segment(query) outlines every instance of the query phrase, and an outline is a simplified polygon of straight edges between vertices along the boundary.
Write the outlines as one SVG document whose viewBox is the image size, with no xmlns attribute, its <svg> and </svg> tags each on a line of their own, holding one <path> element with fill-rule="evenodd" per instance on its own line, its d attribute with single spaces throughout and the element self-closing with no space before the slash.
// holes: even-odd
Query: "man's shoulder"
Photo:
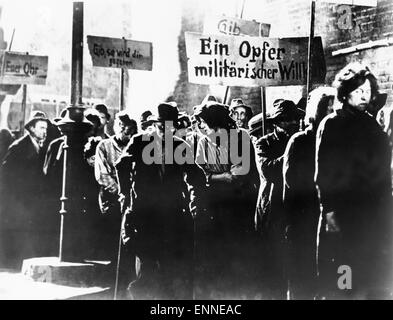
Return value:
<svg viewBox="0 0 393 320">
<path fill-rule="evenodd" d="M 328 115 L 323 119 L 319 125 L 318 129 L 319 131 L 323 131 L 327 129 L 334 128 L 338 126 L 340 126 L 344 123 L 346 118 L 344 113 L 343 110 L 339 109 L 337 110 L 336 110 L 332 113 Z"/>
<path fill-rule="evenodd" d="M 107 148 L 107 147 L 112 145 L 114 141 L 114 136 L 111 136 L 107 138 L 95 139 L 97 143 L 97 148 Z M 94 138 L 96 138 L 95 136 Z"/>
<path fill-rule="evenodd" d="M 304 141 L 308 140 L 309 136 L 309 133 L 306 131 L 299 131 L 301 132 L 297 132 L 290 137 L 288 144 L 292 143 L 293 144 L 298 144 L 303 142 Z"/>
<path fill-rule="evenodd" d="M 31 139 L 29 135 L 26 135 L 16 140 L 10 145 L 9 150 L 17 148 L 16 149 L 22 148 L 32 143 Z"/>
</svg>

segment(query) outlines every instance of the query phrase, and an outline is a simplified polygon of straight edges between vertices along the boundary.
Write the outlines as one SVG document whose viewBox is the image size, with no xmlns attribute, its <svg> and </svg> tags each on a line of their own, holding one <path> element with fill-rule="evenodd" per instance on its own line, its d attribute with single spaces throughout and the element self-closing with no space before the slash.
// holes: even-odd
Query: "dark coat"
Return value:
<svg viewBox="0 0 393 320">
<path fill-rule="evenodd" d="M 29 135 L 26 135 L 13 143 L 10 147 L 1 166 L 0 173 L 0 192 L 1 196 L 0 203 L 1 219 L 0 223 L 1 245 L 0 251 L 4 254 L 2 261 L 9 267 L 20 268 L 23 259 L 38 256 L 47 256 L 52 253 L 49 248 L 50 246 L 46 240 L 47 222 L 46 212 L 43 205 L 45 198 L 43 192 L 44 188 L 42 167 L 44 159 L 44 153 L 42 148 L 38 154 Z"/>
<path fill-rule="evenodd" d="M 283 231 L 284 226 L 283 195 L 283 157 L 289 137 L 283 133 L 276 131 L 264 136 L 258 140 L 255 145 L 256 151 L 256 160 L 261 177 L 261 183 L 259 191 L 258 200 L 255 217 L 256 229 L 263 234 L 273 225 Z"/>
<path fill-rule="evenodd" d="M 315 292 L 316 262 L 316 250 L 317 230 L 319 215 L 319 203 L 316 185 L 314 181 L 315 169 L 315 155 L 316 133 L 312 128 L 307 128 L 305 131 L 297 133 L 290 138 L 284 156 L 283 166 L 284 186 L 284 205 L 287 223 L 286 234 L 288 241 L 291 265 L 290 270 L 291 289 L 295 298 L 312 299 Z"/>
<path fill-rule="evenodd" d="M 316 132 L 310 128 L 305 131 L 297 133 L 289 140 L 284 157 L 283 165 L 284 187 L 284 204 L 287 215 L 287 222 L 290 227 L 295 229 L 296 234 L 293 234 L 294 237 L 303 236 L 307 236 L 316 238 L 316 228 L 319 216 L 319 203 L 316 185 L 314 181 L 315 171 L 315 154 Z M 305 235 L 301 230 L 308 230 Z"/>
<path fill-rule="evenodd" d="M 219 148 L 207 138 L 201 138 L 198 148 L 198 158 L 205 154 L 206 164 L 199 159 L 199 164 L 204 171 L 209 181 L 206 193 L 207 211 L 205 215 L 196 220 L 197 225 L 195 237 L 197 244 L 199 261 L 198 286 L 201 299 L 218 299 L 226 297 L 237 298 L 244 295 L 250 298 L 254 298 L 257 283 L 256 276 L 260 271 L 257 258 L 260 254 L 256 246 L 254 226 L 254 218 L 259 182 L 255 159 L 255 152 L 248 133 L 243 129 L 238 129 L 237 134 L 237 140 L 229 138 L 229 146 L 224 145 Z M 228 159 L 220 158 L 208 160 L 208 154 L 221 154 L 227 150 L 229 154 Z M 217 174 L 230 174 L 230 180 L 216 180 L 208 176 Z M 239 161 L 233 157 L 235 148 Z"/>
<path fill-rule="evenodd" d="M 9 147 L 15 139 L 13 135 L 9 129 L 5 128 L 1 128 L 0 131 L 0 163 L 1 163 L 8 150 Z"/>
<path fill-rule="evenodd" d="M 3 161 L 1 168 L 1 180 L 3 197 L 5 204 L 10 211 L 7 213 L 6 224 L 10 227 L 24 227 L 31 226 L 37 222 L 36 217 L 37 211 L 39 210 L 44 188 L 43 179 L 43 173 L 42 169 L 45 155 L 45 150 L 42 148 L 38 154 L 29 135 L 26 135 L 12 143 Z"/>
<path fill-rule="evenodd" d="M 262 289 L 270 296 L 280 299 L 284 299 L 286 291 L 285 270 L 287 252 L 287 248 L 285 242 L 285 232 L 286 220 L 283 202 L 283 159 L 284 153 L 289 137 L 284 133 L 275 131 L 257 140 L 255 145 L 257 158 L 257 164 L 259 168 L 261 184 L 259 190 L 258 201 L 255 216 L 256 229 L 261 237 L 261 259 Z"/>
<path fill-rule="evenodd" d="M 133 218 L 132 223 L 133 227 L 137 227 L 139 237 L 151 235 L 155 240 L 173 241 L 177 235 L 175 231 L 183 232 L 184 223 L 189 224 L 192 218 L 190 214 L 187 214 L 188 208 L 188 203 L 185 203 L 183 194 L 188 190 L 186 182 L 191 184 L 194 188 L 197 195 L 204 182 L 203 172 L 194 164 L 177 164 L 174 160 L 172 164 L 147 164 L 142 156 L 144 148 L 153 141 L 153 134 L 144 132 L 133 137 L 116 166 L 118 174 L 120 189 L 121 193 L 127 195 L 131 194 L 132 201 L 131 208 Z M 177 137 L 173 137 L 173 148 L 174 150 L 181 145 L 189 146 L 185 141 Z"/>
<path fill-rule="evenodd" d="M 362 285 L 376 285 L 376 280 L 374 276 L 381 276 L 385 273 L 380 268 L 387 267 L 386 259 L 391 259 L 391 253 L 388 257 L 383 254 L 384 250 L 390 252 L 392 225 L 391 188 L 390 171 L 391 151 L 386 134 L 382 130 L 374 118 L 366 113 L 360 112 L 344 105 L 342 110 L 337 111 L 323 120 L 318 130 L 317 138 L 316 181 L 319 188 L 321 204 L 323 208 L 321 226 L 319 236 L 319 260 L 332 258 L 326 254 L 333 255 L 337 264 L 345 264 L 351 266 L 354 276 L 362 274 L 362 279 L 354 278 L 353 283 L 357 284 L 359 289 Z M 326 233 L 327 217 L 327 212 L 334 212 L 334 219 L 339 231 L 335 233 L 337 248 L 332 248 L 329 244 L 328 238 L 332 236 Z"/>
<path fill-rule="evenodd" d="M 144 132 L 133 137 L 116 166 L 121 194 L 131 198 L 130 206 L 124 217 L 123 224 L 123 235 L 131 238 L 131 244 L 142 264 L 137 283 L 132 284 L 131 293 L 137 298 L 159 298 L 190 298 L 190 275 L 192 271 L 193 241 L 193 219 L 189 209 L 187 199 L 193 198 L 196 202 L 204 183 L 203 172 L 194 164 L 177 164 L 175 160 L 172 164 L 165 164 L 147 163 L 144 157 L 144 151 L 154 139 L 155 133 Z M 185 141 L 177 137 L 173 137 L 173 150 L 179 147 L 191 148 Z M 177 277 L 181 291 L 187 287 L 185 296 L 172 287 Z M 190 189 L 187 184 L 193 185 L 193 196 L 185 196 Z M 159 286 L 158 292 L 152 287 Z M 185 281 L 188 285 L 184 286 Z"/>
</svg>

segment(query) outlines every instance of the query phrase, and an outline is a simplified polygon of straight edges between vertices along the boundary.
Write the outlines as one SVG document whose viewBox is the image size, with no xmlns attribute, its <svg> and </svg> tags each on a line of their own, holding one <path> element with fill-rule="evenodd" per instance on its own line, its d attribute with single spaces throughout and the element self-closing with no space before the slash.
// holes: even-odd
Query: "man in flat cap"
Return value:
<svg viewBox="0 0 393 320">
<path fill-rule="evenodd" d="M 40 235 L 38 229 L 43 222 L 40 217 L 43 192 L 44 188 L 42 167 L 44 162 L 45 152 L 44 143 L 47 136 L 47 130 L 49 121 L 44 113 L 40 111 L 33 111 L 25 127 L 27 134 L 12 143 L 5 156 L 1 165 L 1 191 L 3 200 L 1 204 L 3 210 L 6 214 L 2 223 L 7 235 L 6 239 L 1 240 L 5 242 L 6 260 L 10 261 L 12 267 L 21 266 L 22 259 L 32 257 L 40 253 L 39 249 L 44 249 L 39 245 Z"/>
<path fill-rule="evenodd" d="M 258 139 L 255 143 L 258 164 L 263 182 L 260 187 L 255 220 L 257 229 L 260 233 L 266 248 L 267 256 L 263 258 L 268 262 L 265 266 L 268 283 L 265 285 L 272 291 L 271 293 L 276 298 L 281 299 L 285 298 L 286 286 L 284 275 L 283 249 L 285 221 L 282 197 L 283 193 L 283 157 L 287 143 L 292 135 L 298 131 L 300 119 L 304 116 L 304 112 L 296 107 L 296 105 L 290 100 L 279 99 L 274 102 L 273 109 L 269 117 L 269 121 L 273 123 L 274 131 Z"/>
<path fill-rule="evenodd" d="M 248 123 L 251 118 L 252 118 L 253 114 L 252 109 L 248 106 L 244 104 L 242 99 L 236 98 L 237 99 L 233 99 L 229 107 L 231 112 L 232 117 L 236 122 L 236 123 L 239 128 L 248 129 Z"/>
<path fill-rule="evenodd" d="M 193 184 L 194 199 L 198 199 L 198 187 L 202 186 L 204 182 L 203 172 L 194 164 L 176 162 L 175 150 L 179 148 L 190 149 L 189 145 L 182 139 L 173 135 L 175 130 L 174 125 L 178 119 L 178 108 L 168 103 L 163 103 L 158 106 L 158 116 L 155 120 L 155 129 L 151 131 L 145 131 L 133 137 L 116 166 L 119 179 L 120 193 L 124 198 L 125 215 L 123 221 L 123 242 L 131 242 L 138 258 L 137 280 L 130 284 L 129 291 L 133 299 L 192 299 L 193 220 L 189 203 L 185 199 L 192 199 L 192 196 L 183 196 L 191 189 L 186 185 Z M 167 145 L 173 145 L 172 149 L 165 150 Z M 155 157 L 152 162 L 151 156 Z"/>
</svg>

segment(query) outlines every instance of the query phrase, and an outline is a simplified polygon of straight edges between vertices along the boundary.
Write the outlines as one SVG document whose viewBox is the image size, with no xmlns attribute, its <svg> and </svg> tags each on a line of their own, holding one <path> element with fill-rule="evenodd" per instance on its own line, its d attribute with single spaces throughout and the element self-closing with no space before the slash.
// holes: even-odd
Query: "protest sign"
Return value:
<svg viewBox="0 0 393 320">
<path fill-rule="evenodd" d="M 349 5 L 366 6 L 377 6 L 377 0 L 320 0 L 318 1 L 325 2 L 326 2 L 334 4 L 345 4 Z"/>
<path fill-rule="evenodd" d="M 185 37 L 188 62 L 188 74 L 189 82 L 199 84 L 256 87 L 299 85 L 305 84 L 307 79 L 307 67 L 308 37 L 294 38 L 277 38 L 218 36 L 186 32 Z M 313 40 L 312 81 L 316 83 L 323 83 L 325 78 L 326 70 L 321 38 L 316 36 Z"/>
<path fill-rule="evenodd" d="M 130 40 L 113 38 L 91 36 L 87 36 L 88 47 L 92 60 L 94 66 L 102 67 L 121 68 L 152 71 L 152 43 L 148 42 Z"/>
<path fill-rule="evenodd" d="M 1 65 L 2 67 L 0 81 L 1 84 L 24 84 L 29 85 L 33 84 L 38 85 L 45 85 L 47 76 L 48 68 L 48 56 L 37 56 L 33 55 L 10 52 L 5 51 L 1 53 Z"/>
<path fill-rule="evenodd" d="M 219 15 L 210 15 L 205 19 L 204 28 L 204 34 L 218 34 L 233 35 L 237 36 L 242 35 L 258 37 L 268 37 L 270 30 L 270 24 L 261 23 L 254 21 L 256 20 L 251 21 L 230 17 Z"/>
</svg>

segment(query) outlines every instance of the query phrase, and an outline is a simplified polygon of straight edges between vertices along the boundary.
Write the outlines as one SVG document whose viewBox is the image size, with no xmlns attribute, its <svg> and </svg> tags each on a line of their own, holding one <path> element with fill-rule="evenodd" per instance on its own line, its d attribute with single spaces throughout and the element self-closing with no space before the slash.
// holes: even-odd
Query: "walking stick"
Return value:
<svg viewBox="0 0 393 320">
<path fill-rule="evenodd" d="M 118 250 L 117 259 L 116 272 L 115 283 L 114 292 L 114 296 L 113 300 L 117 300 L 117 295 L 119 278 L 119 274 L 121 257 L 122 239 L 122 226 L 123 214 L 121 219 L 120 226 L 119 239 L 118 246 Z"/>
</svg>

